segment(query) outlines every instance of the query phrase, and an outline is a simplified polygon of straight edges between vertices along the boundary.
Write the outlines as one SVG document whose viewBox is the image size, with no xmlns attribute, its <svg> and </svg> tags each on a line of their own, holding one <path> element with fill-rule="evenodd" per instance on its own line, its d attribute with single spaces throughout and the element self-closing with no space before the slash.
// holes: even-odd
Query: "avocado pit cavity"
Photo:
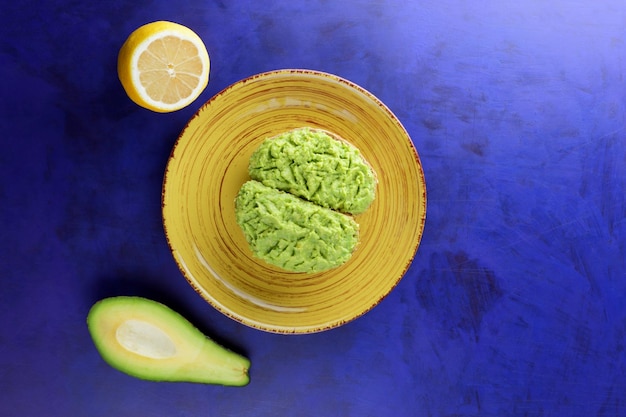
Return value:
<svg viewBox="0 0 626 417">
<path fill-rule="evenodd" d="M 176 355 L 176 347 L 172 339 L 162 330 L 153 324 L 140 320 L 132 319 L 128 319 L 119 326 L 116 331 L 116 338 L 119 344 L 127 350 L 134 353 L 148 358 L 157 359 L 165 359 L 170 358 Z"/>
</svg>

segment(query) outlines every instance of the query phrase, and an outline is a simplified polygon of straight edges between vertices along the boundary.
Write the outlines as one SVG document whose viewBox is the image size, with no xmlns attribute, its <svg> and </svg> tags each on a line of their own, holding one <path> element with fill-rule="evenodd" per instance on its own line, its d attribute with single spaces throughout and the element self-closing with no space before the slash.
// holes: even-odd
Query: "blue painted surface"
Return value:
<svg viewBox="0 0 626 417">
<path fill-rule="evenodd" d="M 626 415 L 626 208 L 624 198 L 626 179 L 626 4 L 622 1 L 520 1 L 476 2 L 460 0 L 396 1 L 139 1 L 79 2 L 56 0 L 43 3 L 28 1 L 5 4 L 0 19 L 0 128 L 3 137 L 0 158 L 0 416 L 615 416 Z M 314 335 L 286 336 L 262 333 L 229 320 L 207 305 L 184 281 L 167 248 L 160 219 L 160 187 L 168 154 L 183 126 L 201 104 L 226 86 L 254 73 L 289 67 L 317 69 L 343 76 L 371 91 L 391 108 L 408 130 L 422 159 L 428 186 L 428 214 L 423 240 L 411 268 L 396 289 L 372 312 L 338 329 Z M 86 329 L 85 318 L 91 304 L 104 296 L 137 294 L 168 303 L 220 342 L 252 358 L 251 384 L 243 389 L 139 381 L 113 370 L 98 357 Z M 140 109 L 126 98 L 115 73 L 117 51 L 128 34 L 139 25 L 162 18 L 191 26 L 204 39 L 212 59 L 211 84 L 195 104 L 179 112 L 163 115 Z"/>
</svg>

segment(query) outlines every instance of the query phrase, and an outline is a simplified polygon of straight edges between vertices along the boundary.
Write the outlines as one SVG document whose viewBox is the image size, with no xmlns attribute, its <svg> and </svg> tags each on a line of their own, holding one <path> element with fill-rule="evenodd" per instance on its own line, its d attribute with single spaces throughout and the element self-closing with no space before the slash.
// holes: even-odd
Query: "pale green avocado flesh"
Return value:
<svg viewBox="0 0 626 417">
<path fill-rule="evenodd" d="M 90 310 L 87 319 L 88 328 L 98 352 L 107 363 L 114 368 L 127 374 L 141 379 L 155 381 L 173 381 L 239 386 L 249 384 L 248 370 L 251 364 L 248 359 L 225 348 L 208 338 L 181 315 L 163 304 L 145 298 L 120 296 L 103 299 L 95 304 Z"/>
<path fill-rule="evenodd" d="M 249 162 L 249 173 L 251 178 L 261 182 L 267 186 L 281 190 L 305 199 L 319 205 L 346 213 L 357 214 L 364 212 L 374 200 L 377 181 L 375 173 L 356 147 L 343 140 L 337 139 L 327 132 L 321 130 L 306 128 L 292 130 L 271 138 L 266 139 L 252 155 Z"/>
<path fill-rule="evenodd" d="M 358 225 L 352 217 L 304 200 L 293 195 L 264 185 L 251 179 L 242 186 L 235 201 L 236 219 L 244 234 L 255 256 L 268 263 L 289 271 L 312 273 L 334 268 L 346 262 L 351 256 L 358 242 Z"/>
</svg>

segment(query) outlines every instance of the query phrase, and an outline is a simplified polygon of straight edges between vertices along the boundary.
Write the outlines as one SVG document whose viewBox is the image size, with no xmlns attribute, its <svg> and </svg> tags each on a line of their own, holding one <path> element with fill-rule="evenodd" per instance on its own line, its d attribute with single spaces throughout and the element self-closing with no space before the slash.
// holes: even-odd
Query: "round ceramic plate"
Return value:
<svg viewBox="0 0 626 417">
<path fill-rule="evenodd" d="M 163 184 L 162 211 L 167 240 L 174 257 L 186 279 L 203 298 L 224 314 L 246 325 L 266 331 L 280 333 L 312 333 L 333 328 L 359 317 L 377 305 L 401 279 L 415 255 L 424 227 L 426 207 L 426 192 L 423 172 L 418 155 L 405 129 L 388 108 L 368 91 L 346 80 L 330 74 L 307 70 L 278 70 L 247 78 L 223 90 L 199 109 L 180 135 L 169 158 Z M 268 264 L 254 257 L 235 219 L 234 200 L 242 184 L 248 180 L 248 158 L 264 139 L 292 129 L 307 126 L 335 133 L 357 147 L 376 172 L 378 180 L 375 200 L 367 211 L 355 217 L 360 226 L 360 242 L 351 259 L 339 268 L 316 274 L 290 273 Z"/>
</svg>

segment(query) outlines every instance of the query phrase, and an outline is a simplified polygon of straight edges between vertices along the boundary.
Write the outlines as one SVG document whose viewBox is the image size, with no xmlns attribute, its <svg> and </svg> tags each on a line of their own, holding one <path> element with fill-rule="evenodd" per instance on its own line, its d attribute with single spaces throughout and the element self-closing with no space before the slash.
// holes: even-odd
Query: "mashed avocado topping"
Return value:
<svg viewBox="0 0 626 417">
<path fill-rule="evenodd" d="M 302 127 L 265 140 L 250 158 L 249 173 L 252 179 L 262 182 L 266 186 L 282 190 L 322 206 L 347 213 L 356 214 L 364 212 L 374 200 L 377 181 L 375 174 L 356 147 L 342 140 L 336 139 L 326 132 Z"/>
<path fill-rule="evenodd" d="M 255 256 L 273 265 L 295 272 L 318 272 L 339 266 L 350 258 L 358 242 L 358 225 L 352 217 L 304 200 L 293 195 L 267 186 L 257 181 L 247 181 L 241 188 L 235 202 L 237 223 L 241 228 Z"/>
</svg>

